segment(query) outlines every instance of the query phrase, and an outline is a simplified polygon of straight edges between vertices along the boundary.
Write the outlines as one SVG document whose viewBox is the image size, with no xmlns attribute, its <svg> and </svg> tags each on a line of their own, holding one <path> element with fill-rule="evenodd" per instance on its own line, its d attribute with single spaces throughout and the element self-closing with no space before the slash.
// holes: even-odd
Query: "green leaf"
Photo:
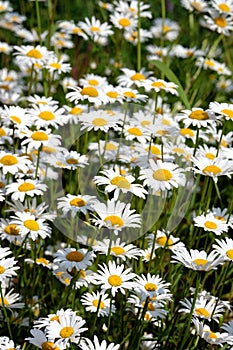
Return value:
<svg viewBox="0 0 233 350">
<path fill-rule="evenodd" d="M 187 109 L 191 109 L 191 106 L 181 84 L 179 80 L 172 70 L 164 63 L 160 61 L 156 60 L 152 61 L 152 63 L 171 81 L 178 85 L 177 91 L 178 91 L 180 97 L 184 104 Z"/>
</svg>

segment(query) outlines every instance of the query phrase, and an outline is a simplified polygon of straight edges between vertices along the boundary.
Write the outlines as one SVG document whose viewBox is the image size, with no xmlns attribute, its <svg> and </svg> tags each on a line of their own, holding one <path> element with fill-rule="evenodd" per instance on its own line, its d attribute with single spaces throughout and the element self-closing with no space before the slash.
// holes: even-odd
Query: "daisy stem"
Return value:
<svg viewBox="0 0 233 350">
<path fill-rule="evenodd" d="M 119 156 L 120 150 L 121 145 L 123 137 L 123 132 L 126 120 L 127 113 L 128 109 L 128 104 L 127 101 L 124 105 L 124 111 L 125 109 L 124 117 L 123 121 L 122 126 L 120 137 L 118 148 L 116 156 L 116 161 L 117 161 Z"/>
<path fill-rule="evenodd" d="M 166 17 L 166 4 L 165 0 L 161 0 L 161 9 L 162 25 L 162 32 L 160 44 L 161 47 L 164 47 L 164 33 L 165 35 L 164 30 L 164 25 Z"/>
<path fill-rule="evenodd" d="M 34 65 L 33 63 L 31 69 L 30 73 L 29 84 L 28 92 L 28 96 L 32 95 L 31 94 L 32 87 L 33 83 L 33 77 L 35 69 L 34 70 Z"/>
<path fill-rule="evenodd" d="M 224 133 L 226 124 L 226 120 L 223 125 L 220 137 L 218 144 L 217 150 L 216 157 L 218 157 L 221 146 L 222 140 Z"/>
<path fill-rule="evenodd" d="M 1 301 L 1 305 L 3 309 L 3 314 L 4 312 L 5 319 L 7 323 L 7 326 L 10 337 L 10 339 L 14 339 L 12 338 L 12 334 L 11 330 L 9 317 L 8 317 L 5 305 L 2 289 L 2 284 L 0 281 L 0 291 Z"/>
<path fill-rule="evenodd" d="M 140 33 L 141 25 L 140 8 L 140 0 L 138 0 L 138 14 L 137 12 L 138 20 L 138 28 L 137 45 L 137 71 L 139 72 L 141 69 L 141 46 Z"/>
<path fill-rule="evenodd" d="M 42 143 L 38 150 L 37 157 L 36 168 L 35 175 L 35 179 L 37 179 L 38 172 L 39 168 L 40 155 L 42 148 Z"/>
<path fill-rule="evenodd" d="M 108 339 L 109 332 L 110 328 L 110 325 L 112 313 L 112 307 L 113 297 L 111 293 L 110 302 L 109 313 L 108 318 L 107 329 L 106 338 Z"/>
<path fill-rule="evenodd" d="M 187 349 L 186 344 L 187 339 L 188 341 L 189 335 L 191 322 L 194 309 L 196 301 L 200 286 L 201 278 L 201 274 L 199 273 L 197 274 L 196 285 L 195 293 L 194 295 L 192 305 L 191 307 L 189 316 L 188 321 L 185 325 L 185 329 L 183 338 L 180 348 L 179 346 L 179 350 Z"/>
<path fill-rule="evenodd" d="M 39 0 L 37 0 L 35 1 L 36 9 L 37 23 L 38 29 L 38 33 L 39 41 L 40 45 L 42 45 L 41 34 L 41 22 L 40 11 L 39 4 Z"/>
<path fill-rule="evenodd" d="M 199 205 L 199 214 L 202 209 L 203 204 L 205 204 L 207 191 L 209 184 L 209 176 L 206 176 L 204 180 L 204 183 L 202 189 L 201 199 Z"/>
</svg>

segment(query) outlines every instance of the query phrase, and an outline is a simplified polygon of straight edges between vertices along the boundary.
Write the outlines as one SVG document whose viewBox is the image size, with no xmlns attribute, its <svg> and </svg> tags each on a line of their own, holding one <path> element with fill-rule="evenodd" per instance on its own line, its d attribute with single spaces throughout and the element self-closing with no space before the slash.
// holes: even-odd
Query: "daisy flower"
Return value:
<svg viewBox="0 0 233 350">
<path fill-rule="evenodd" d="M 32 108 L 28 110 L 28 114 L 30 117 L 34 125 L 38 128 L 42 128 L 53 127 L 58 128 L 59 125 L 63 125 L 67 123 L 67 117 L 64 112 L 65 112 L 64 108 L 60 108 L 56 105 L 51 106 L 47 105 L 43 105 L 39 104 L 41 105 L 34 105 L 33 108 Z"/>
<path fill-rule="evenodd" d="M 223 258 L 218 256 L 218 255 L 215 250 L 208 254 L 204 251 L 200 251 L 191 249 L 190 252 L 185 248 L 181 248 L 181 249 L 174 251 L 172 257 L 171 263 L 180 263 L 184 265 L 186 267 L 194 270 L 201 271 L 208 271 L 212 269 L 216 269 L 218 265 L 222 264 L 223 262 Z"/>
<path fill-rule="evenodd" d="M 156 298 L 147 300 L 147 308 L 144 317 L 144 321 L 151 321 L 159 319 L 163 319 L 165 318 L 167 314 L 167 310 L 164 309 L 164 303 L 158 302 Z M 132 311 L 137 315 L 140 308 L 139 316 L 142 317 L 143 313 L 143 309 L 144 311 L 146 306 L 146 301 L 142 300 L 138 297 L 134 295 L 130 296 L 127 301 L 129 304 L 133 304 L 134 307 Z"/>
<path fill-rule="evenodd" d="M 81 350 L 118 350 L 120 346 L 119 344 L 110 343 L 109 346 L 105 340 L 104 340 L 101 342 L 99 341 L 97 336 L 95 334 L 93 342 L 89 339 L 88 338 L 82 339 L 79 345 Z"/>
<path fill-rule="evenodd" d="M 217 303 L 217 306 L 216 303 L 217 301 L 215 297 L 208 299 L 202 296 L 198 296 L 196 300 L 194 306 L 193 312 L 193 316 L 197 318 L 205 319 L 209 321 L 212 319 L 217 322 L 219 322 L 219 318 L 222 316 L 225 311 L 226 307 L 221 303 Z M 180 311 L 178 312 L 190 313 L 192 306 L 193 302 L 193 298 L 189 299 L 185 298 L 184 301 L 181 301 L 182 308 L 178 310 Z"/>
<path fill-rule="evenodd" d="M 76 250 L 75 248 L 66 248 L 64 249 L 59 249 L 55 255 L 54 263 L 58 263 L 60 267 L 64 268 L 70 272 L 74 268 L 77 270 L 81 270 L 86 268 L 88 266 L 92 265 L 92 262 L 95 256 L 94 252 L 90 251 L 88 253 L 87 249 L 80 249 Z"/>
<path fill-rule="evenodd" d="M 135 290 L 136 294 L 139 294 L 142 300 L 144 300 L 148 297 L 153 300 L 153 298 L 157 298 L 158 295 L 163 294 L 168 294 L 169 290 L 167 287 L 171 284 L 169 283 L 164 282 L 162 278 L 157 275 L 151 275 L 149 272 L 147 275 L 143 275 L 135 277 L 135 285 L 136 283 Z"/>
<path fill-rule="evenodd" d="M 87 74 L 83 76 L 85 77 L 79 79 L 79 83 L 80 85 L 85 87 L 86 86 L 91 86 L 97 89 L 101 89 L 105 88 L 108 84 L 107 78 L 96 74 L 90 73 Z"/>
<path fill-rule="evenodd" d="M 226 159 L 221 158 L 217 157 L 215 159 L 211 160 L 205 157 L 201 157 L 197 158 L 198 157 L 192 157 L 191 159 L 194 165 L 194 167 L 190 168 L 195 172 L 193 173 L 201 174 L 203 175 L 212 177 L 215 182 L 217 183 L 218 179 L 219 176 L 223 176 L 224 175 L 229 177 L 230 179 L 232 172 L 233 174 L 233 162 Z"/>
<path fill-rule="evenodd" d="M 144 262 L 148 262 L 154 260 L 156 257 L 155 250 L 153 250 L 153 252 L 151 247 L 149 248 L 145 248 L 147 249 L 142 250 L 142 254 L 143 260 Z"/>
<path fill-rule="evenodd" d="M 11 194 L 11 197 L 13 201 L 18 200 L 22 202 L 24 201 L 26 195 L 27 196 L 33 197 L 36 196 L 43 195 L 43 191 L 44 193 L 48 187 L 44 184 L 42 184 L 38 181 L 29 179 L 25 180 L 18 179 L 17 182 L 14 182 L 9 185 L 6 186 L 6 193 L 7 195 Z"/>
<path fill-rule="evenodd" d="M 54 100 L 53 97 L 40 96 L 36 94 L 33 95 L 28 97 L 27 96 L 27 101 L 28 101 L 30 105 L 46 105 L 53 106 L 58 104 L 58 101 Z"/>
<path fill-rule="evenodd" d="M 223 323 L 221 327 L 221 329 L 225 330 L 228 334 L 228 335 L 233 336 L 233 320 L 230 321 L 226 323 Z"/>
<path fill-rule="evenodd" d="M 0 42 L 0 53 L 9 54 L 11 54 L 9 53 L 13 50 L 11 46 L 10 46 L 5 42 Z"/>
<path fill-rule="evenodd" d="M 111 299 L 109 298 L 108 294 L 101 294 L 97 291 L 98 292 L 93 292 L 91 293 L 87 292 L 83 294 L 80 300 L 83 306 L 84 304 L 86 311 L 94 313 L 96 313 L 99 305 L 98 316 L 97 314 L 98 317 L 103 316 L 108 316 L 110 311 L 110 303 Z M 111 313 L 114 313 L 116 309 L 114 304 L 114 300 L 112 300 L 111 311 Z"/>
<path fill-rule="evenodd" d="M 209 5 L 206 1 L 202 0 L 181 0 L 181 5 L 186 9 L 190 11 L 205 12 L 207 12 Z"/>
<path fill-rule="evenodd" d="M 98 254 L 103 254 L 108 255 L 108 253 L 113 256 L 121 259 L 126 262 L 126 259 L 138 259 L 138 257 L 142 256 L 142 250 L 138 248 L 134 245 L 132 244 L 128 244 L 124 242 L 120 242 L 120 238 L 119 237 L 114 241 L 110 241 L 110 239 L 104 239 L 101 243 L 101 241 L 96 242 L 93 248 L 94 251 L 100 253 Z"/>
<path fill-rule="evenodd" d="M 63 350 L 67 349 L 66 348 L 63 344 L 62 346 L 60 343 L 58 347 L 58 342 L 54 342 L 49 339 L 44 332 L 38 329 L 33 329 L 29 331 L 31 332 L 32 337 L 25 338 L 25 340 L 28 340 L 30 344 L 32 344 L 39 348 L 43 350 L 45 349 Z"/>
<path fill-rule="evenodd" d="M 4 105 L 4 109 L 1 110 L 2 118 L 3 122 L 12 126 L 12 125 L 19 130 L 23 130 L 31 126 L 32 122 L 27 114 L 27 110 L 18 106 L 8 106 Z"/>
<path fill-rule="evenodd" d="M 22 348 L 19 346 L 15 346 L 14 341 L 9 339 L 7 336 L 4 336 L 0 337 L 0 346 L 1 350 L 8 350 L 12 349 L 16 350 L 20 350 Z"/>
<path fill-rule="evenodd" d="M 98 185 L 106 185 L 105 188 L 105 193 L 110 193 L 114 191 L 114 199 L 117 200 L 119 196 L 120 192 L 126 193 L 130 192 L 138 197 L 145 199 L 145 194 L 147 194 L 147 191 L 139 184 L 132 183 L 136 180 L 135 179 L 134 176 L 130 175 L 122 175 L 120 169 L 115 167 L 115 169 L 109 169 L 99 172 L 105 176 L 95 176 L 94 178 L 94 182 Z"/>
<path fill-rule="evenodd" d="M 184 186 L 186 178 L 185 179 L 184 170 L 180 168 L 175 164 L 168 162 L 163 162 L 158 159 L 156 163 L 153 159 L 149 159 L 150 168 L 144 169 L 141 170 L 139 179 L 144 180 L 143 186 L 148 185 L 153 191 L 157 191 L 162 190 L 160 191 L 170 190 L 174 187 L 177 188 L 180 186 Z"/>
<path fill-rule="evenodd" d="M 84 112 L 87 112 L 87 106 L 79 104 L 77 104 L 72 107 L 64 105 L 65 110 L 66 110 L 69 123 L 72 123 L 77 124 L 79 120 L 79 116 Z"/>
<path fill-rule="evenodd" d="M 0 1 L 0 13 L 9 12 L 13 11 L 13 8 L 11 6 L 9 1 Z"/>
<path fill-rule="evenodd" d="M 5 288 L 2 288 L 3 301 L 1 297 L 0 298 L 0 308 L 4 302 L 4 307 L 10 310 L 16 308 L 23 309 L 25 306 L 25 304 L 20 302 L 16 302 L 21 300 L 21 296 L 17 293 L 14 293 L 14 290 L 12 289 L 8 292 L 7 293 Z"/>
<path fill-rule="evenodd" d="M 212 331 L 210 327 L 209 326 L 204 324 L 196 318 L 193 318 L 192 321 L 193 322 L 196 329 L 196 331 L 197 335 L 201 337 L 203 339 L 208 343 L 214 345 L 219 345 L 221 346 L 225 343 L 232 344 L 233 340 L 233 337 L 228 335 L 229 334 L 225 332 L 223 333 Z"/>
<path fill-rule="evenodd" d="M 218 244 L 213 244 L 214 251 L 224 259 L 224 261 L 232 261 L 233 259 L 233 239 L 226 237 L 225 239 L 219 240 L 221 239 L 217 239 L 214 241 Z"/>
<path fill-rule="evenodd" d="M 79 118 L 80 124 L 81 122 L 81 126 L 80 130 L 86 130 L 88 131 L 93 130 L 95 131 L 100 130 L 107 133 L 111 127 L 115 130 L 119 130 L 119 120 L 117 115 L 112 115 L 104 110 L 100 110 L 87 113 L 83 113 Z"/>
<path fill-rule="evenodd" d="M 106 85 L 103 89 L 103 93 L 106 94 L 106 95 L 108 99 L 110 104 L 111 103 L 118 102 L 122 104 L 123 102 L 123 97 L 120 92 L 118 87 L 115 87 L 111 85 Z"/>
<path fill-rule="evenodd" d="M 178 95 L 178 94 L 177 90 L 178 86 L 172 82 L 166 82 L 165 80 L 154 78 L 152 77 L 141 82 L 140 85 L 144 87 L 146 91 L 154 91 L 158 93 L 158 92 L 163 91 L 168 92 L 174 95 Z"/>
<path fill-rule="evenodd" d="M 132 0 L 128 2 L 126 2 L 122 0 L 121 0 L 116 3 L 115 4 L 114 12 L 116 11 L 120 13 L 128 14 L 132 16 L 138 17 L 138 4 L 137 0 Z M 150 5 L 140 2 L 140 16 L 142 17 L 146 17 L 151 18 L 152 16 L 152 12 L 147 10 L 150 8 Z"/>
<path fill-rule="evenodd" d="M 116 235 L 124 228 L 131 227 L 140 227 L 140 214 L 135 214 L 135 210 L 130 210 L 130 203 L 126 204 L 122 202 L 113 200 L 107 200 L 107 204 L 101 203 L 94 203 L 93 208 L 94 210 L 100 218 L 92 219 L 95 225 L 100 227 L 106 227 L 111 230 L 113 230 Z"/>
<path fill-rule="evenodd" d="M 21 156 L 17 154 L 8 153 L 3 151 L 0 151 L 0 168 L 2 171 L 2 173 L 6 175 L 8 173 L 14 175 L 20 172 L 24 173 L 25 174 L 28 170 L 31 163 L 31 161 L 25 156 Z"/>
<path fill-rule="evenodd" d="M 89 85 L 86 86 L 82 88 L 80 87 L 67 87 L 71 90 L 73 90 L 73 92 L 69 92 L 66 96 L 67 99 L 72 102 L 73 100 L 75 103 L 79 103 L 81 101 L 87 100 L 97 106 L 101 105 L 102 104 L 107 104 L 109 101 L 108 97 L 104 93 L 102 89 L 97 89 L 96 87 Z"/>
<path fill-rule="evenodd" d="M 20 65 L 21 64 L 25 64 L 30 65 L 39 64 L 43 66 L 53 54 L 52 52 L 48 51 L 48 49 L 44 46 L 37 45 L 36 47 L 30 45 L 24 46 L 26 45 L 22 45 L 20 46 L 14 46 L 15 51 L 16 50 L 15 54 Z"/>
<path fill-rule="evenodd" d="M 119 91 L 122 96 L 123 96 L 123 100 L 125 100 L 127 102 L 136 102 L 134 103 L 141 102 L 146 102 L 146 101 L 148 98 L 148 96 L 143 94 L 140 94 L 138 91 L 138 90 L 130 88 L 119 87 Z"/>
<path fill-rule="evenodd" d="M 211 213 L 206 213 L 208 214 L 203 214 L 195 217 L 193 220 L 194 220 L 194 224 L 195 226 L 204 228 L 205 231 L 207 231 L 215 233 L 216 235 L 220 235 L 224 232 L 228 232 L 229 225 L 225 222 L 221 220 L 215 218 L 215 216 Z"/>
<path fill-rule="evenodd" d="M 161 18 L 157 18 L 156 20 L 155 18 L 153 25 L 150 29 L 151 30 L 153 35 L 155 38 L 159 38 L 163 37 L 166 40 L 173 41 L 178 37 L 180 29 L 180 27 L 178 23 L 168 18 L 163 19 Z"/>
<path fill-rule="evenodd" d="M 116 265 L 115 261 L 109 261 L 108 265 L 107 266 L 104 262 L 102 265 L 98 264 L 99 268 L 94 276 L 96 283 L 96 284 L 101 285 L 102 292 L 104 292 L 109 289 L 111 289 L 111 293 L 114 298 L 116 294 L 119 290 L 122 294 L 125 294 L 125 290 L 127 289 L 131 290 L 135 287 L 135 283 L 131 280 L 136 276 L 135 274 L 131 272 L 131 268 L 129 268 L 125 269 L 124 264 L 120 265 Z"/>
<path fill-rule="evenodd" d="M 82 155 L 79 153 L 75 151 L 69 151 L 65 149 L 64 151 L 57 154 L 56 153 L 56 158 L 50 163 L 54 166 L 55 166 L 71 170 L 74 170 L 81 167 L 82 168 L 83 168 L 89 164 L 88 161 L 88 159 L 86 155 Z"/>
<path fill-rule="evenodd" d="M 208 111 L 212 112 L 213 113 L 219 115 L 222 119 L 231 120 L 233 119 L 233 104 L 231 103 L 224 103 L 214 102 L 210 102 Z"/>
<path fill-rule="evenodd" d="M 85 216 L 88 210 L 93 211 L 93 205 L 97 200 L 98 199 L 94 196 L 84 195 L 74 195 L 68 194 L 64 197 L 58 198 L 58 209 L 62 210 L 64 215 L 65 215 L 69 212 L 71 212 L 72 217 L 76 217 L 75 216 L 78 212 L 82 212 Z"/>
<path fill-rule="evenodd" d="M 110 15 L 110 20 L 115 27 L 125 31 L 134 30 L 137 28 L 137 19 L 130 14 L 125 14 L 117 12 L 113 12 L 115 13 Z"/>
<path fill-rule="evenodd" d="M 17 275 L 15 271 L 19 269 L 21 267 L 17 266 L 13 266 L 18 263 L 17 262 L 14 258 L 4 258 L 0 259 L 0 283 L 1 283 L 7 280 L 7 279 Z"/>
<path fill-rule="evenodd" d="M 213 124 L 214 120 L 215 120 L 211 114 L 207 112 L 209 111 L 205 111 L 201 108 L 192 108 L 192 110 L 182 110 L 180 114 L 175 115 L 175 120 L 180 121 L 184 123 L 185 128 L 189 128 L 190 125 L 195 126 L 199 128 L 206 127 L 209 125 L 207 124 Z"/>
<path fill-rule="evenodd" d="M 154 247 L 154 249 L 162 248 L 169 249 L 172 251 L 176 250 L 177 249 L 179 250 L 180 248 L 185 247 L 184 243 L 180 241 L 180 239 L 175 237 L 168 232 L 157 230 L 156 235 L 155 233 L 147 235 L 148 243 L 149 247 L 155 246 Z"/>
<path fill-rule="evenodd" d="M 25 130 L 24 135 L 25 139 L 22 141 L 21 145 L 27 145 L 27 149 L 29 153 L 32 149 L 38 150 L 41 146 L 44 147 L 53 147 L 55 148 L 61 144 L 61 140 L 60 142 L 61 137 L 60 135 L 56 135 L 52 133 L 51 129 L 45 129 L 47 130 L 40 129 L 38 129 L 33 131 L 29 130 Z"/>
<path fill-rule="evenodd" d="M 84 286 L 84 287 L 88 287 L 91 283 L 95 283 L 95 281 L 93 275 L 93 271 L 89 270 L 84 270 L 80 269 L 75 277 L 75 281 L 74 288 L 77 290 Z M 53 270 L 53 273 L 56 278 L 62 283 L 67 286 L 70 285 L 71 281 L 72 280 L 74 276 L 70 274 L 67 270 L 59 266 L 59 267 Z"/>
<path fill-rule="evenodd" d="M 86 322 L 81 317 L 76 315 L 76 312 L 70 311 L 70 313 L 69 314 L 65 313 L 59 316 L 59 322 L 56 320 L 49 324 L 46 329 L 47 336 L 49 339 L 56 340 L 57 343 L 59 347 L 65 347 L 70 346 L 70 343 L 75 343 L 75 344 L 79 343 L 81 333 L 89 329 L 83 327 Z"/>
<path fill-rule="evenodd" d="M 147 129 L 137 124 L 131 124 L 129 125 L 125 124 L 124 127 L 124 131 L 125 139 L 131 141 L 135 139 L 139 142 L 143 144 L 147 142 L 151 139 L 151 135 Z"/>
<path fill-rule="evenodd" d="M 16 212 L 15 215 L 17 215 L 12 217 L 12 224 L 16 224 L 19 229 L 20 234 L 24 237 L 28 235 L 33 241 L 37 240 L 39 236 L 43 239 L 50 236 L 51 232 L 52 229 L 46 224 L 44 219 L 41 218 L 37 219 L 34 214 L 33 216 L 30 212 Z"/>
<path fill-rule="evenodd" d="M 79 21 L 79 26 L 94 42 L 98 42 L 100 38 L 105 38 L 113 34 L 113 30 L 112 32 L 111 27 L 107 22 L 101 23 L 99 19 L 96 19 L 93 15 L 90 19 L 86 17 L 85 20 L 86 21 Z"/>
<path fill-rule="evenodd" d="M 130 87 L 134 85 L 139 86 L 138 83 L 145 80 L 151 73 L 152 72 L 146 72 L 144 68 L 142 68 L 138 73 L 137 71 L 126 68 L 122 68 L 121 70 L 122 70 L 124 74 L 119 76 L 118 75 L 117 81 L 121 86 Z"/>
<path fill-rule="evenodd" d="M 136 46 L 138 44 L 139 34 L 140 31 L 140 41 L 142 43 L 152 38 L 152 33 L 149 31 L 141 28 L 139 32 L 138 30 L 126 31 L 125 31 L 123 35 L 125 40 L 126 40 Z"/>
<path fill-rule="evenodd" d="M 203 22 L 201 22 L 202 25 L 213 31 L 215 31 L 220 34 L 222 34 L 226 36 L 229 36 L 233 30 L 233 19 L 232 14 L 229 14 L 225 12 L 219 13 L 219 11 L 211 11 L 209 16 L 205 15 L 204 18 Z"/>
<path fill-rule="evenodd" d="M 49 59 L 48 58 L 47 64 L 46 62 L 45 68 L 47 68 L 50 73 L 55 73 L 60 75 L 62 73 L 66 73 L 71 71 L 71 67 L 70 63 L 64 63 L 64 60 L 57 57 L 53 57 Z"/>
<path fill-rule="evenodd" d="M 221 13 L 224 13 L 228 14 L 233 12 L 233 7 L 232 0 L 213 0 L 211 4 L 211 6 Z"/>
</svg>

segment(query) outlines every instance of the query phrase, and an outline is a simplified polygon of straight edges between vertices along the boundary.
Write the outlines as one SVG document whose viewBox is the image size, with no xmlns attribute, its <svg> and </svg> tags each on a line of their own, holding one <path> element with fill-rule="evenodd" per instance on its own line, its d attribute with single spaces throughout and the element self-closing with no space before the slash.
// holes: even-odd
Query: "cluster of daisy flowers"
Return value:
<svg viewBox="0 0 233 350">
<path fill-rule="evenodd" d="M 0 318 L 3 322 L 0 337 L 0 349 L 25 349 L 60 350 L 67 349 L 100 350 L 169 348 L 175 344 L 181 349 L 208 345 L 233 347 L 233 324 L 229 297 L 232 293 L 230 282 L 232 272 L 233 242 L 231 235 L 233 226 L 232 205 L 229 191 L 233 170 L 232 133 L 233 101 L 221 95 L 221 89 L 228 94 L 232 89 L 230 62 L 225 63 L 223 53 L 217 46 L 217 40 L 225 40 L 232 32 L 232 1 L 181 1 L 181 6 L 189 12 L 191 35 L 195 38 L 194 18 L 198 19 L 203 30 L 217 38 L 212 48 L 205 40 L 202 47 L 177 45 L 182 24 L 168 18 L 153 18 L 153 8 L 146 3 L 132 0 L 107 3 L 99 1 L 97 6 L 104 19 L 93 15 L 80 20 L 59 20 L 52 31 L 30 30 L 23 28 L 27 18 L 15 12 L 9 1 L 0 1 L 0 27 L 23 41 L 21 45 L 0 42 L 1 61 L 14 68 L 0 69 L 0 199 L 2 206 L 0 225 Z M 95 70 L 100 63 L 90 51 L 90 70 L 77 78 L 75 55 L 70 54 L 76 46 L 90 44 L 89 50 L 107 50 L 108 46 L 123 49 L 123 41 L 138 50 L 137 70 L 112 58 L 100 74 Z M 188 83 L 184 92 L 179 81 L 168 67 L 164 75 L 154 69 L 153 60 L 157 61 L 158 67 L 173 60 L 189 60 L 192 69 L 186 71 Z M 197 79 L 207 71 L 214 73 L 215 98 L 210 98 L 201 87 L 202 100 L 195 85 Z M 148 54 L 141 68 L 139 56 L 141 42 Z"/>
</svg>

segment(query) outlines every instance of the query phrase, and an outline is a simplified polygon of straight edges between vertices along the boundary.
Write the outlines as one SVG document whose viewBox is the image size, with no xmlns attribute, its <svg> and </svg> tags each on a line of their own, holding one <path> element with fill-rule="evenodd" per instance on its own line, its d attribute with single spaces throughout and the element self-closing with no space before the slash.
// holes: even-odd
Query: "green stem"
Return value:
<svg viewBox="0 0 233 350">
<path fill-rule="evenodd" d="M 11 330 L 9 317 L 8 317 L 4 301 L 4 298 L 2 290 L 2 284 L 0 281 L 0 291 L 1 301 L 0 305 L 2 306 L 4 315 L 5 317 L 6 323 L 7 321 L 7 326 L 10 337 L 10 339 L 14 339 L 12 338 L 12 334 Z"/>
<path fill-rule="evenodd" d="M 138 28 L 137 45 L 137 71 L 139 72 L 141 69 L 141 45 L 140 34 L 141 24 L 140 7 L 140 0 L 138 0 Z"/>
<path fill-rule="evenodd" d="M 37 0 L 35 1 L 36 9 L 37 23 L 38 27 L 38 31 L 39 41 L 40 45 L 42 45 L 41 34 L 41 22 L 40 11 L 39 4 L 39 0 Z"/>
</svg>

